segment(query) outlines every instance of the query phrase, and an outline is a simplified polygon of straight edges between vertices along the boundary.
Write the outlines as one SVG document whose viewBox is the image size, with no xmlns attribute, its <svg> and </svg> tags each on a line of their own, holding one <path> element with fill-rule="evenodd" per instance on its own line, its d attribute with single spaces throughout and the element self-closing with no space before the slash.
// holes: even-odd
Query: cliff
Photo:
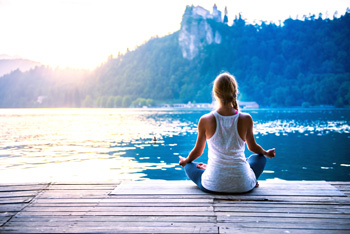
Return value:
<svg viewBox="0 0 350 234">
<path fill-rule="evenodd" d="M 221 12 L 217 10 L 215 5 L 212 14 L 205 9 L 199 6 L 187 6 L 184 14 L 182 19 L 181 28 L 179 34 L 179 45 L 181 49 L 183 57 L 190 60 L 197 56 L 201 48 L 206 45 L 215 44 L 220 44 L 222 40 L 222 37 L 219 31 L 215 30 L 211 25 L 209 21 L 221 23 Z"/>
</svg>

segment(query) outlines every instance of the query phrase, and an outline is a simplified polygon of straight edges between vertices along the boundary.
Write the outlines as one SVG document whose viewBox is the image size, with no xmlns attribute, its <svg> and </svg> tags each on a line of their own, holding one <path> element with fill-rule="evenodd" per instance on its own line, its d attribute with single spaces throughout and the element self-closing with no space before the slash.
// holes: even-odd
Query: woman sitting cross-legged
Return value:
<svg viewBox="0 0 350 234">
<path fill-rule="evenodd" d="M 200 189 L 206 192 L 233 193 L 240 193 L 247 192 L 258 186 L 257 180 L 263 171 L 266 163 L 266 157 L 271 158 L 275 157 L 275 149 L 271 149 L 266 151 L 256 143 L 253 133 L 253 122 L 252 117 L 248 114 L 239 112 L 236 98 L 238 93 L 237 83 L 234 77 L 226 72 L 218 76 L 214 82 L 213 93 L 220 106 L 214 111 L 201 117 L 198 124 L 198 134 L 197 141 L 195 146 L 186 159 L 180 156 L 179 164 L 184 167 L 187 175 Z M 200 163 L 194 163 L 193 161 L 203 154 L 206 142 L 208 142 L 208 164 Z M 245 157 L 245 142 L 247 143 L 248 149 L 257 154 L 250 156 L 247 160 Z"/>
</svg>

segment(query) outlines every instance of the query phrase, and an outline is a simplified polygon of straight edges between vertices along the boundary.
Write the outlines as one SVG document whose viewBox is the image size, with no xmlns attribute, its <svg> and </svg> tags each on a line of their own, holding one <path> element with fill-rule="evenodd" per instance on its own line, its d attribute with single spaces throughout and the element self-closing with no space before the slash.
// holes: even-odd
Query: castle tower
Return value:
<svg viewBox="0 0 350 234">
<path fill-rule="evenodd" d="M 218 14 L 217 5 L 215 4 L 214 3 L 212 15 L 215 16 Z"/>
<path fill-rule="evenodd" d="M 223 23 L 227 24 L 228 22 L 228 18 L 227 13 L 228 15 L 227 6 L 225 6 L 225 13 L 223 21 Z"/>
<path fill-rule="evenodd" d="M 215 3 L 213 7 L 212 18 L 218 22 L 222 22 L 221 13 L 222 12 L 217 10 L 217 6 Z"/>
</svg>

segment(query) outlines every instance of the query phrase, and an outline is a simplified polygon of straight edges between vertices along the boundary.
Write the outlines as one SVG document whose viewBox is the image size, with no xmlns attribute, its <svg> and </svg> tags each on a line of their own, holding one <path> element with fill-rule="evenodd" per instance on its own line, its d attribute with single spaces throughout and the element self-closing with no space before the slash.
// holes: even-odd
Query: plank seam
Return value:
<svg viewBox="0 0 350 234">
<path fill-rule="evenodd" d="M 5 227 L 7 223 L 9 223 L 12 219 L 14 217 L 19 213 L 21 212 L 32 203 L 35 199 L 36 198 L 40 195 L 45 191 L 49 189 L 48 188 L 51 184 L 51 182 L 49 182 L 46 186 L 42 188 L 39 192 L 28 201 L 26 205 L 22 207 L 19 211 L 15 212 L 8 220 L 1 225 L 1 227 Z"/>
</svg>

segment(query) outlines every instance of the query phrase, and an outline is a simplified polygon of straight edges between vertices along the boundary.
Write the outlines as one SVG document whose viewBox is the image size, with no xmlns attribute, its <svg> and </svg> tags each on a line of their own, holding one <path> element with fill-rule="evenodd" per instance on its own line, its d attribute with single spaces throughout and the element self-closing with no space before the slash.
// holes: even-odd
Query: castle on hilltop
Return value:
<svg viewBox="0 0 350 234">
<path fill-rule="evenodd" d="M 218 23 L 223 23 L 227 24 L 227 9 L 225 6 L 225 15 L 223 19 L 222 18 L 221 11 L 218 10 L 216 4 L 214 4 L 212 13 L 200 6 L 187 6 L 181 22 L 181 27 L 178 40 L 184 58 L 191 60 L 199 53 L 200 48 L 206 45 L 217 44 L 221 44 L 222 40 L 222 37 L 218 29 L 209 22 L 212 20 Z"/>
<path fill-rule="evenodd" d="M 222 16 L 222 12 L 217 9 L 217 5 L 215 4 L 214 4 L 212 13 L 209 11 L 200 6 L 193 7 L 191 13 L 192 17 L 200 17 L 206 19 L 212 19 L 216 21 L 217 22 L 222 22 L 227 23 L 227 7 L 225 7 L 225 16 L 223 21 Z"/>
</svg>

